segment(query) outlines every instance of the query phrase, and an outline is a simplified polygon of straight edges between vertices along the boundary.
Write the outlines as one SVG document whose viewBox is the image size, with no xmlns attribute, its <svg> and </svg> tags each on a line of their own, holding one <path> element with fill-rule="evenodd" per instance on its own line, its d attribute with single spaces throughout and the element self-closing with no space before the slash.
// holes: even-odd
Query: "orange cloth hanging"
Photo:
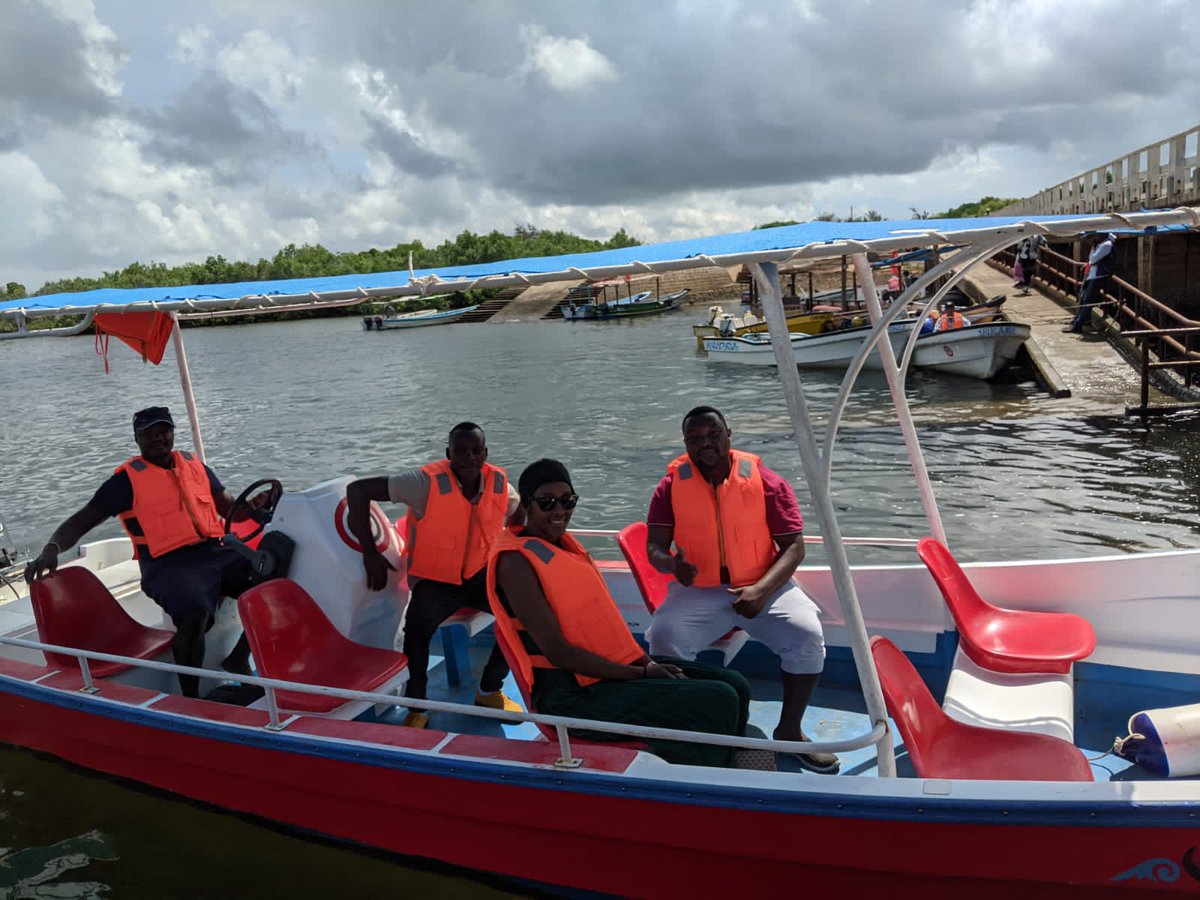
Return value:
<svg viewBox="0 0 1200 900">
<path fill-rule="evenodd" d="M 168 341 L 172 333 L 174 322 L 169 314 L 156 311 L 142 312 L 112 313 L 98 313 L 93 317 L 96 333 L 96 351 L 104 360 L 106 373 L 108 373 L 108 339 L 110 335 L 115 336 L 139 353 L 143 360 L 156 365 L 160 364 Z"/>
</svg>

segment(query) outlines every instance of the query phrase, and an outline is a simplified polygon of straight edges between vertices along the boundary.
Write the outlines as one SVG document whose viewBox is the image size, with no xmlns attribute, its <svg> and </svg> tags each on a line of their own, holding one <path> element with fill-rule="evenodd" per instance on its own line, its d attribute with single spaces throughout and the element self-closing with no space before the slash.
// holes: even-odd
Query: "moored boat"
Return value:
<svg viewBox="0 0 1200 900">
<path fill-rule="evenodd" d="M 368 315 L 363 317 L 362 324 L 365 331 L 376 331 L 422 327 L 447 324 L 457 321 L 470 312 L 476 309 L 476 305 L 441 311 L 432 308 L 397 314 L 393 307 L 386 307 L 382 315 Z"/>
<path fill-rule="evenodd" d="M 916 343 L 912 363 L 919 368 L 984 380 L 990 379 L 1015 360 L 1018 352 L 1030 335 L 1030 325 L 1004 321 L 987 323 L 974 324 L 950 331 L 921 336 Z"/>
</svg>

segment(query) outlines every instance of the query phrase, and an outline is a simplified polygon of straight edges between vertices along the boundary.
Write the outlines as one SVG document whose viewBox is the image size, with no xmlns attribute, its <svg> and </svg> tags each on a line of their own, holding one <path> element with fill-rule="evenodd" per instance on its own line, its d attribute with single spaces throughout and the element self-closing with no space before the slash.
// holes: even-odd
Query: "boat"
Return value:
<svg viewBox="0 0 1200 900">
<path fill-rule="evenodd" d="M 989 380 L 1014 361 L 1018 352 L 1030 335 L 1031 327 L 1026 324 L 1000 321 L 965 326 L 960 329 L 921 336 L 916 342 L 912 364 L 919 368 L 983 380 Z"/>
<path fill-rule="evenodd" d="M 709 308 L 707 321 L 703 324 L 696 324 L 692 326 L 698 349 L 703 349 L 704 338 L 729 337 L 743 337 L 767 332 L 767 324 L 765 319 L 750 312 L 740 317 L 727 312 L 718 304 Z M 806 312 L 789 312 L 786 319 L 788 330 L 793 333 L 816 334 L 824 330 L 826 323 L 835 322 L 846 316 L 852 317 L 856 313 L 847 313 L 838 307 L 822 306 Z"/>
<path fill-rule="evenodd" d="M 1001 296 L 962 311 L 971 324 L 951 331 L 917 334 L 912 355 L 912 366 L 983 380 L 990 379 L 1013 361 L 1024 342 L 1030 335 L 1031 326 L 995 319 L 1005 297 Z M 829 330 L 813 333 L 791 333 L 789 337 L 796 365 L 807 368 L 843 369 L 853 361 L 863 345 L 874 333 L 858 314 L 830 320 Z M 770 366 L 776 364 L 770 338 L 762 332 L 700 339 L 701 348 L 712 362 Z M 893 352 L 897 357 L 904 356 L 916 317 L 896 320 L 887 328 Z M 865 359 L 864 368 L 882 370 L 884 363 L 880 354 L 871 354 Z"/>
<path fill-rule="evenodd" d="M 792 357 L 775 268 L 779 261 L 846 254 L 865 269 L 868 253 L 954 242 L 979 261 L 1035 232 L 1066 238 L 1095 230 L 1200 228 L 1196 209 L 1121 215 L 811 224 L 577 256 L 337 278 L 40 297 L 19 309 L 32 316 L 103 305 L 129 316 L 172 316 L 179 309 L 341 302 L 373 293 L 418 295 L 433 283 L 454 290 L 644 272 L 747 262 L 760 285 L 778 372 L 829 565 L 801 567 L 795 578 L 821 607 L 827 643 L 851 659 L 859 684 L 832 739 L 800 743 L 673 732 L 486 709 L 433 699 L 404 705 L 457 714 L 453 731 L 409 729 L 371 719 L 373 706 L 399 699 L 385 690 L 273 677 L 244 678 L 265 696 L 251 707 L 182 698 L 173 684 L 180 667 L 94 644 L 111 622 L 91 602 L 103 596 L 143 625 L 161 624 L 161 613 L 139 592 L 136 566 L 125 538 L 89 542 L 62 563 L 104 588 L 62 590 L 79 632 L 70 645 L 47 640 L 19 583 L 0 609 L 0 740 L 146 787 L 313 835 L 499 875 L 521 885 L 574 894 L 712 897 L 822 891 L 849 897 L 896 890 L 924 898 L 1194 894 L 1200 882 L 1200 781 L 1159 778 L 1116 757 L 1088 764 L 1071 730 L 1074 720 L 1123 724 L 1131 712 L 1195 702 L 1200 693 L 1200 549 L 1189 548 L 1078 559 L 994 559 L 957 568 L 920 543 L 908 564 L 851 567 L 846 548 L 874 538 L 842 537 L 832 495 L 832 453 L 850 389 L 870 354 L 882 357 L 930 534 L 938 546 L 948 545 L 889 338 L 906 304 L 949 269 L 941 262 L 919 278 L 862 339 L 828 418 L 815 428 Z M 379 509 L 371 511 L 378 545 L 395 567 L 386 591 L 371 596 L 362 585 L 361 562 L 344 526 L 346 477 L 282 493 L 266 531 L 295 538 L 287 595 L 309 594 L 328 626 L 365 645 L 389 645 L 404 602 L 402 538 Z M 662 736 L 786 752 L 843 753 L 843 776 L 673 766 L 626 742 Z M 1025 650 L 1003 663 L 954 605 L 973 590 L 991 603 L 975 610 L 1003 637 L 1014 622 L 1025 623 Z M 629 564 L 605 562 L 600 569 L 632 630 L 643 635 L 651 617 Z M 231 611 L 209 633 L 216 660 L 243 625 Z M 204 456 L 186 365 L 180 366 L 196 452 Z M 579 740 L 569 727 L 617 734 L 621 745 Z M 1083 622 L 1095 646 L 1062 647 Z M 924 686 L 948 682 L 943 705 Z M 985 516 L 958 529 L 1003 527 Z M 195 671 L 214 682 L 225 676 L 214 667 Z M 178 325 L 167 332 L 183 352 Z"/>
<path fill-rule="evenodd" d="M 614 314 L 610 312 L 623 306 L 631 309 L 639 308 L 647 303 L 652 296 L 652 291 L 643 291 L 624 298 L 619 298 L 611 301 L 603 299 L 589 299 L 581 300 L 569 297 L 560 307 L 564 319 L 571 321 L 602 318 L 611 318 Z"/>
<path fill-rule="evenodd" d="M 874 333 L 872 327 L 864 324 L 852 325 L 850 319 L 843 319 L 847 327 L 815 334 L 797 333 L 788 335 L 796 365 L 801 367 L 845 369 L 854 359 L 859 350 Z M 771 366 L 776 364 L 770 337 L 757 333 L 741 337 L 735 336 L 702 339 L 702 347 L 709 361 L 719 363 L 734 363 L 746 365 Z M 905 320 L 889 325 L 888 332 L 892 347 L 897 354 L 902 353 L 905 342 L 916 320 Z M 866 368 L 883 368 L 879 355 L 871 355 L 866 361 Z"/>
<path fill-rule="evenodd" d="M 448 324 L 457 321 L 467 314 L 478 308 L 476 304 L 460 308 L 440 311 L 432 308 L 398 314 L 392 306 L 385 307 L 382 315 L 365 315 L 362 320 L 362 328 L 367 331 L 377 331 L 421 327 Z"/>
<path fill-rule="evenodd" d="M 665 295 L 651 296 L 650 292 L 644 292 L 633 297 L 611 301 L 601 301 L 595 305 L 595 319 L 610 319 L 640 317 L 673 311 L 681 307 L 690 291 L 686 289 L 681 289 Z"/>
</svg>

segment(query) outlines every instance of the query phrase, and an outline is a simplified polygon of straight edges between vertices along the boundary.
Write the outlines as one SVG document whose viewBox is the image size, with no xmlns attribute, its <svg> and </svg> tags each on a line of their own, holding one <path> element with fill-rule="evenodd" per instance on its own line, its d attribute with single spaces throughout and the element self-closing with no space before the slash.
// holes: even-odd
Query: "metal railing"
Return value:
<svg viewBox="0 0 1200 900">
<path fill-rule="evenodd" d="M 1120 336 L 1133 339 L 1142 349 L 1140 367 L 1144 383 L 1143 394 L 1147 393 L 1149 376 L 1152 371 L 1170 371 L 1185 388 L 1193 388 L 1200 380 L 1200 322 L 1189 318 L 1119 277 L 1111 276 L 1095 307 L 1110 318 Z M 1066 298 L 1077 298 L 1083 283 L 1084 263 L 1044 247 L 1040 252 L 1035 281 L 1060 293 Z M 991 262 L 1011 272 L 1015 261 L 1015 250 L 1011 248 L 995 255 Z"/>
<path fill-rule="evenodd" d="M 853 738 L 834 741 L 783 741 L 634 725 L 526 712 L 513 712 L 450 702 L 411 698 L 396 695 L 293 682 L 278 679 L 238 675 L 238 682 L 264 688 L 269 719 L 263 730 L 280 733 L 305 714 L 299 713 L 282 718 L 276 695 L 280 690 L 354 701 L 468 715 L 515 724 L 530 722 L 555 728 L 561 756 L 554 764 L 557 769 L 577 769 L 585 760 L 573 755 L 568 728 L 607 733 L 629 738 L 670 740 L 740 749 L 755 749 L 786 753 L 832 753 L 856 750 L 878 743 L 889 732 L 886 723 L 876 724 L 870 731 Z M 90 661 L 116 663 L 149 670 L 228 681 L 231 673 L 85 650 L 10 637 L 0 637 L 0 644 L 41 652 L 70 656 L 78 660 L 83 684 L 77 691 L 88 694 L 102 694 L 91 674 Z"/>
</svg>

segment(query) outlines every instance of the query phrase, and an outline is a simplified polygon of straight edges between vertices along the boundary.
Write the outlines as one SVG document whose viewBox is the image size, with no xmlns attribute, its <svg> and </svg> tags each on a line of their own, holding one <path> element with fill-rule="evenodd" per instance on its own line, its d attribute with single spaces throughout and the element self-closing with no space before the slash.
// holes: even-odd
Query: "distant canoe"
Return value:
<svg viewBox="0 0 1200 900">
<path fill-rule="evenodd" d="M 369 331 L 376 331 L 450 324 L 478 307 L 474 305 L 467 307 L 443 311 L 432 309 L 420 310 L 400 315 L 379 315 L 363 317 L 363 329 Z"/>
</svg>

